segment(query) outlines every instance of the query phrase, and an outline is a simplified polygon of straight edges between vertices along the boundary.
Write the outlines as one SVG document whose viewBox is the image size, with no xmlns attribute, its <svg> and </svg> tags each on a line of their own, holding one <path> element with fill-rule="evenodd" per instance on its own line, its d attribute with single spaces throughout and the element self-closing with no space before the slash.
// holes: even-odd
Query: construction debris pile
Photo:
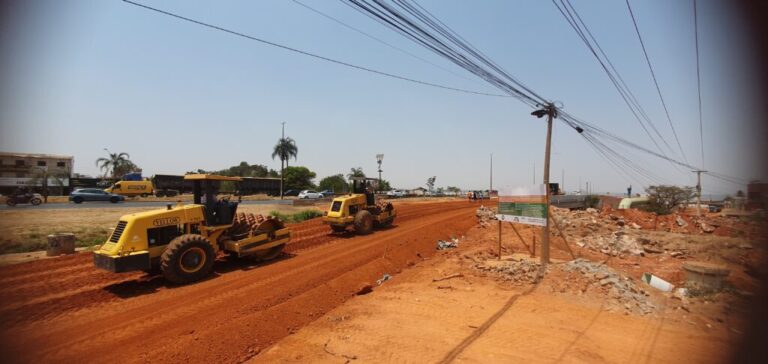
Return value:
<svg viewBox="0 0 768 364">
<path fill-rule="evenodd" d="M 485 228 L 490 226 L 492 220 L 496 220 L 496 210 L 481 205 L 476 211 L 476 216 L 478 219 L 478 223 L 481 228 Z"/>
<path fill-rule="evenodd" d="M 627 313 L 644 314 L 652 313 L 657 307 L 650 300 L 650 294 L 646 291 L 650 286 L 641 287 L 635 284 L 635 281 L 628 277 L 623 276 L 611 268 L 604 264 L 591 261 L 584 259 L 577 259 L 558 266 L 562 271 L 573 274 L 578 273 L 583 284 L 581 289 L 582 293 L 590 289 L 594 289 L 598 290 L 608 297 L 606 304 L 609 311 L 623 311 Z M 575 282 L 571 281 L 568 286 L 573 286 Z M 575 281 L 579 281 L 578 277 Z"/>
<path fill-rule="evenodd" d="M 629 209 L 615 210 L 608 207 L 600 210 L 589 208 L 583 211 L 571 211 L 567 209 L 553 208 L 555 216 L 586 227 L 595 230 L 602 226 L 639 230 L 648 230 L 688 234 L 710 234 L 720 236 L 753 236 L 759 232 L 759 225 L 747 217 L 741 216 L 727 216 L 723 214 L 705 214 L 701 216 L 690 215 L 686 213 L 674 213 L 667 215 L 662 215 L 637 209 Z"/>
<path fill-rule="evenodd" d="M 571 211 L 567 209 L 553 208 L 554 215 L 576 246 L 616 257 L 641 256 L 652 254 L 666 254 L 675 258 L 685 258 L 690 256 L 689 247 L 678 236 L 664 235 L 665 232 L 683 234 L 695 240 L 697 236 L 707 236 L 712 235 L 725 236 L 734 231 L 741 231 L 743 237 L 754 236 L 757 230 L 757 225 L 739 218 L 722 216 L 696 217 L 683 214 L 673 214 L 661 216 L 636 209 L 614 210 L 607 208 L 601 211 L 592 208 L 581 211 Z"/>
<path fill-rule="evenodd" d="M 475 265 L 476 269 L 493 274 L 517 286 L 528 285 L 536 282 L 541 267 L 540 263 L 533 260 L 525 259 L 519 260 L 500 260 L 502 261 L 491 260 Z"/>
<path fill-rule="evenodd" d="M 546 284 L 555 292 L 582 295 L 588 291 L 592 291 L 602 296 L 606 297 L 604 307 L 607 311 L 640 314 L 644 315 L 654 312 L 657 307 L 652 301 L 648 290 L 653 288 L 639 281 L 623 276 L 613 269 L 603 264 L 584 259 L 577 259 L 566 263 L 549 265 L 546 275 L 554 278 L 546 280 Z M 539 279 L 541 265 L 534 259 L 515 259 L 509 260 L 489 260 L 475 265 L 475 269 L 485 273 L 491 274 L 515 286 L 524 286 L 536 283 Z"/>
</svg>

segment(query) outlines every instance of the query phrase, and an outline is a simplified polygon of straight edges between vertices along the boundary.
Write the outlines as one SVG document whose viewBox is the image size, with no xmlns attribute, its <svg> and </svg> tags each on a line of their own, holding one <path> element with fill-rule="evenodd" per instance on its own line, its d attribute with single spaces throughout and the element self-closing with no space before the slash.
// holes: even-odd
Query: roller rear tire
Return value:
<svg viewBox="0 0 768 364">
<path fill-rule="evenodd" d="M 180 284 L 185 284 L 200 280 L 211 274 L 215 258 L 215 254 L 213 249 L 207 240 L 200 235 L 192 234 L 185 234 L 173 239 L 166 249 L 162 254 L 160 267 L 165 279 L 173 283 Z"/>
<path fill-rule="evenodd" d="M 363 235 L 370 234 L 373 228 L 373 217 L 371 213 L 367 210 L 363 210 L 358 212 L 355 216 L 354 223 L 355 230 L 357 234 Z"/>
</svg>

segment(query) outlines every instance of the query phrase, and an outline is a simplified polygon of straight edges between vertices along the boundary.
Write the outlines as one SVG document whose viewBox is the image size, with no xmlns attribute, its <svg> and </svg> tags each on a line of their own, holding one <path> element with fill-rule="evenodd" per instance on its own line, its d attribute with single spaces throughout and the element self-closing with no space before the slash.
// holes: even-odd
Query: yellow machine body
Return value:
<svg viewBox="0 0 768 364">
<path fill-rule="evenodd" d="M 371 188 L 365 183 L 372 179 L 357 178 L 359 179 L 353 179 L 353 190 L 362 192 L 337 197 L 333 199 L 329 208 L 325 213 L 323 217 L 323 222 L 330 225 L 334 232 L 342 232 L 349 226 L 354 226 L 356 232 L 363 234 L 368 234 L 373 226 L 378 226 L 382 227 L 391 225 L 396 215 L 396 212 L 390 203 L 376 203 L 374 195 Z"/>
<path fill-rule="evenodd" d="M 252 223 L 247 223 L 245 214 L 234 215 L 238 203 L 221 200 L 206 204 L 202 203 L 170 205 L 166 208 L 124 215 L 120 219 L 114 230 L 100 249 L 94 252 L 94 263 L 97 267 L 114 272 L 141 270 L 147 271 L 160 265 L 161 259 L 175 240 L 191 236 L 198 246 L 197 251 L 208 250 L 212 255 L 203 258 L 214 260 L 220 250 L 239 257 L 262 254 L 268 251 L 278 253 L 290 239 L 290 232 L 279 219 L 271 218 L 263 218 L 255 219 L 250 215 Z M 213 179 L 220 176 L 203 175 L 199 180 L 231 180 L 229 179 Z M 199 203 L 201 199 L 196 192 L 195 201 Z M 205 246 L 200 249 L 199 244 L 208 245 L 210 249 Z"/>
</svg>

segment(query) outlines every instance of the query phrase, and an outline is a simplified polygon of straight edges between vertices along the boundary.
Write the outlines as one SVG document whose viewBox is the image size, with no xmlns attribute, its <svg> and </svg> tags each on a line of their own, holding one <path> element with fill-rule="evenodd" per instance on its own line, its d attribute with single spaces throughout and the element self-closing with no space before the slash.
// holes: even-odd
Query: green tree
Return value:
<svg viewBox="0 0 768 364">
<path fill-rule="evenodd" d="M 246 161 L 241 161 L 239 165 L 233 166 L 227 169 L 215 172 L 213 173 L 228 176 L 253 177 L 267 177 L 270 170 L 266 166 L 258 164 L 249 165 Z M 275 177 L 279 176 L 275 171 Z"/>
<path fill-rule="evenodd" d="M 296 189 L 300 190 L 307 189 L 313 189 L 314 187 L 312 180 L 316 177 L 316 173 L 311 171 L 307 168 L 302 166 L 295 166 L 293 167 L 288 167 L 284 168 L 283 176 L 286 188 L 291 189 Z"/>
<path fill-rule="evenodd" d="M 47 199 L 50 194 L 50 187 L 56 187 L 57 195 L 63 195 L 65 184 L 69 177 L 67 173 L 49 173 L 47 169 L 36 169 L 32 175 L 29 184 L 35 186 L 39 184 L 41 186 L 40 191 L 44 198 L 44 202 L 47 203 Z M 53 186 L 48 185 L 50 181 L 53 181 Z"/>
<path fill-rule="evenodd" d="M 363 171 L 362 167 L 360 167 L 354 168 L 354 167 L 350 169 L 350 173 L 347 174 L 348 179 L 352 179 L 354 177 L 360 177 L 365 178 L 366 176 L 364 172 Z"/>
<path fill-rule="evenodd" d="M 452 193 L 458 194 L 461 190 L 460 188 L 453 186 L 447 186 L 445 189 L 447 192 Z"/>
<path fill-rule="evenodd" d="M 322 179 L 319 183 L 318 189 L 323 190 L 331 190 L 337 193 L 342 192 L 348 192 L 348 187 L 347 183 L 342 174 L 335 174 L 337 175 L 328 176 Z"/>
<path fill-rule="evenodd" d="M 693 187 L 682 187 L 666 185 L 659 185 L 655 186 L 649 186 L 646 190 L 649 196 L 649 202 L 645 209 L 656 213 L 662 215 L 668 214 L 683 204 L 687 204 L 695 195 L 695 191 Z"/>
<path fill-rule="evenodd" d="M 279 157 L 281 161 L 281 171 L 280 175 L 281 179 L 281 186 L 280 193 L 281 199 L 283 198 L 284 186 L 284 181 L 285 169 L 288 165 L 288 161 L 292 156 L 295 160 L 297 157 L 298 149 L 295 142 L 292 138 L 288 137 L 282 137 L 274 147 L 272 155 L 273 160 L 277 157 Z"/>
<path fill-rule="evenodd" d="M 433 190 L 436 178 L 436 176 L 435 176 L 428 178 L 426 185 L 428 186 L 428 190 L 431 192 Z"/>
<path fill-rule="evenodd" d="M 392 189 L 390 183 L 386 180 L 382 179 L 379 184 L 379 186 L 378 190 L 381 191 L 388 191 Z"/>
<path fill-rule="evenodd" d="M 109 156 L 96 159 L 96 164 L 104 173 L 105 178 L 109 175 L 115 180 L 124 174 L 137 171 L 141 171 L 141 169 L 132 162 L 128 154 L 123 152 L 119 153 L 112 153 L 108 152 Z"/>
</svg>

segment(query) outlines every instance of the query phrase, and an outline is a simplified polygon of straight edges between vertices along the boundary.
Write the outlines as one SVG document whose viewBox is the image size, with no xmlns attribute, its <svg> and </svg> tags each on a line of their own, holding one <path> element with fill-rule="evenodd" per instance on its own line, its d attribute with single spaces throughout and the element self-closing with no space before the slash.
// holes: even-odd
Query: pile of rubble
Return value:
<svg viewBox="0 0 768 364">
<path fill-rule="evenodd" d="M 662 215 L 637 209 L 629 209 L 615 210 L 605 206 L 601 211 L 591 208 L 579 211 L 572 211 L 560 208 L 553 208 L 554 215 L 564 221 L 564 225 L 588 229 L 596 232 L 607 228 L 612 229 L 648 230 L 690 234 L 709 234 L 721 236 L 750 236 L 760 231 L 758 226 L 747 219 L 731 216 L 707 214 L 700 217 L 689 215 L 685 213 L 675 213 L 667 215 Z"/>
<path fill-rule="evenodd" d="M 478 223 L 481 228 L 485 228 L 490 226 L 492 220 L 496 220 L 496 210 L 481 205 L 476 211 L 476 216 L 478 219 Z"/>
<path fill-rule="evenodd" d="M 491 260 L 476 265 L 475 268 L 482 271 L 490 273 L 517 286 L 532 284 L 536 282 L 538 277 L 541 266 L 537 261 L 523 259 L 518 261 L 512 260 L 509 261 L 505 260 L 501 261 Z"/>
<path fill-rule="evenodd" d="M 556 275 L 553 279 L 546 280 L 546 284 L 554 291 L 564 292 L 577 290 L 573 293 L 581 295 L 589 291 L 605 297 L 604 306 L 607 311 L 639 314 L 643 315 L 653 313 L 657 308 L 649 296 L 651 287 L 624 276 L 604 264 L 584 259 L 578 259 L 562 264 L 550 264 L 546 276 Z M 495 276 L 516 286 L 522 286 L 534 284 L 540 281 L 541 265 L 533 259 L 512 259 L 510 260 L 489 260 L 475 265 L 475 269 Z"/>
<path fill-rule="evenodd" d="M 646 314 L 652 313 L 657 307 L 651 301 L 649 297 L 650 294 L 643 288 L 637 286 L 634 281 L 628 277 L 624 277 L 606 265 L 584 259 L 577 259 L 559 266 L 564 272 L 573 273 L 578 273 L 581 277 L 587 281 L 587 286 L 594 288 L 608 296 L 607 307 L 608 311 L 623 311 L 627 313 Z"/>
</svg>

